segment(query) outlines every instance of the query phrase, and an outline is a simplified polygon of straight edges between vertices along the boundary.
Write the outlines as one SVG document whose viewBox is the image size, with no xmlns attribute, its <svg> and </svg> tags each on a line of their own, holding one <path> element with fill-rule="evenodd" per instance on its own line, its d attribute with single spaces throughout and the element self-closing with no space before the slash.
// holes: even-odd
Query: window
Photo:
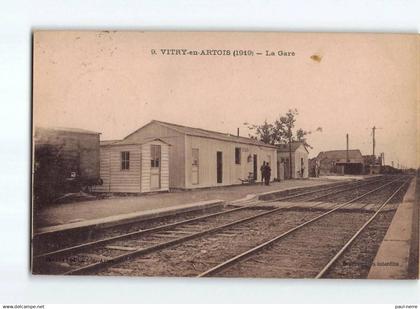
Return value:
<svg viewBox="0 0 420 309">
<path fill-rule="evenodd" d="M 193 148 L 192 151 L 192 165 L 194 166 L 198 166 L 199 164 L 199 149 L 195 148 Z"/>
<path fill-rule="evenodd" d="M 161 155 L 161 146 L 159 145 L 151 145 L 151 167 L 160 167 Z"/>
<path fill-rule="evenodd" d="M 237 164 L 241 164 L 241 148 L 237 147 L 235 149 L 235 163 Z"/>
<path fill-rule="evenodd" d="M 130 161 L 130 153 L 126 151 L 122 152 L 121 153 L 121 170 L 127 170 L 129 169 Z"/>
</svg>

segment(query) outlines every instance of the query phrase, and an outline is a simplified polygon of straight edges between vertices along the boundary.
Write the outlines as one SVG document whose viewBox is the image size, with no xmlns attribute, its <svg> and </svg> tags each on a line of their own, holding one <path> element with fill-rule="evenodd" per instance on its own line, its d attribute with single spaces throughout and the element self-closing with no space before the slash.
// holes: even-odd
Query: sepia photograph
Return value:
<svg viewBox="0 0 420 309">
<path fill-rule="evenodd" d="M 30 266 L 33 275 L 81 275 L 98 276 L 317 279 L 419 279 L 420 127 L 419 83 L 420 55 L 418 34 L 345 33 L 125 31 L 37 30 L 32 33 L 32 100 Z"/>
</svg>

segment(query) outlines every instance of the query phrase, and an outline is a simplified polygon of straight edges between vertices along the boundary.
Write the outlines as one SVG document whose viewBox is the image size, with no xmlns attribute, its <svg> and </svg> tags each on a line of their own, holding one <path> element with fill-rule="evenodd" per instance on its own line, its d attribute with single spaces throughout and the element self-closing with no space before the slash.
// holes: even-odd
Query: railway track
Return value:
<svg viewBox="0 0 420 309">
<path fill-rule="evenodd" d="M 322 278 L 331 271 L 337 261 L 363 232 L 377 217 L 394 197 L 408 184 L 409 178 L 391 192 L 372 214 L 360 214 L 351 220 L 336 211 L 342 207 L 339 206 L 283 233 L 259 245 L 241 253 L 199 274 L 198 277 L 217 276 L 252 276 L 289 278 L 287 277 L 304 278 Z M 330 233 L 334 232 L 333 238 Z"/>
<path fill-rule="evenodd" d="M 126 261 L 149 255 L 156 252 L 205 237 L 210 237 L 215 234 L 220 234 L 225 237 L 244 234 L 254 222 L 267 220 L 269 217 L 286 219 L 286 214 L 280 209 L 276 208 L 252 206 L 245 206 L 168 224 L 114 236 L 87 243 L 40 254 L 34 257 L 33 264 L 34 273 L 55 273 L 72 275 L 94 273 Z M 303 192 L 276 200 L 285 200 L 297 198 L 302 198 L 306 201 L 341 193 L 347 191 L 356 190 L 364 187 L 367 192 L 340 205 L 352 203 L 388 186 L 397 180 L 376 179 L 372 181 L 344 186 L 337 186 L 309 192 Z M 309 220 L 307 215 L 297 216 L 297 220 Z M 377 186 L 372 190 L 366 190 L 371 186 Z M 296 222 L 290 222 L 290 226 L 296 226 Z"/>
<path fill-rule="evenodd" d="M 200 220 L 214 214 L 221 215 L 229 213 L 231 209 L 221 211 L 216 209 L 209 209 L 203 217 L 202 211 L 197 211 L 160 218 L 157 220 L 150 220 L 118 225 L 114 227 L 98 229 L 91 229 L 87 231 L 75 231 L 70 235 L 63 233 L 58 233 L 58 235 L 47 236 L 41 235 L 35 235 L 33 242 L 33 246 L 34 254 L 36 258 L 46 253 L 50 253 L 64 249 L 69 249 L 83 245 L 94 244 L 96 241 L 108 239 L 112 240 L 115 237 L 126 235 L 142 230 L 146 230 L 160 226 L 166 226 L 170 227 L 172 223 L 182 222 L 191 219 L 196 219 Z M 276 201 L 298 201 L 303 202 L 329 196 L 354 189 L 367 184 L 381 181 L 381 177 L 365 180 L 359 180 L 354 182 L 329 185 L 325 185 L 320 188 L 303 188 L 295 189 L 287 195 L 271 200 Z M 248 205 L 235 205 L 231 204 L 229 208 L 244 208 Z M 255 206 L 258 204 L 252 201 L 251 206 Z"/>
<path fill-rule="evenodd" d="M 50 237 L 36 236 L 33 241 L 35 260 L 41 257 L 48 255 L 58 254 L 65 251 L 70 252 L 88 246 L 94 245 L 95 243 L 100 244 L 104 242 L 119 239 L 122 237 L 134 235 L 138 232 L 145 230 L 153 231 L 152 228 L 163 227 L 173 227 L 173 224 L 192 222 L 187 220 L 201 220 L 215 216 L 221 216 L 232 211 L 237 211 L 258 205 L 258 203 L 253 202 L 251 206 L 241 205 L 242 206 L 233 205 L 234 209 L 229 209 L 221 211 L 217 210 L 208 210 L 206 215 L 202 215 L 200 211 L 161 218 L 158 220 L 149 220 L 144 222 L 124 224 L 114 227 L 92 231 L 72 232 L 72 235 L 62 234 L 61 233 L 57 236 Z M 348 191 L 367 184 L 381 181 L 381 178 L 375 179 L 376 178 L 363 181 L 360 180 L 353 183 L 347 183 L 336 185 L 328 185 L 319 189 L 303 188 L 294 190 L 292 194 L 275 199 L 272 201 L 289 201 L 298 199 L 302 202 L 309 201 L 319 198 L 330 196 L 341 192 Z M 338 191 L 341 187 L 346 187 Z"/>
</svg>

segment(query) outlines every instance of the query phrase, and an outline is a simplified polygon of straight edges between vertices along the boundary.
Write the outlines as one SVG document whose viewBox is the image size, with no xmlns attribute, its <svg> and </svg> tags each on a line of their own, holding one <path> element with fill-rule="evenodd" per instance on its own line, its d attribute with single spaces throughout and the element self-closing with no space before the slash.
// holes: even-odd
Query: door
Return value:
<svg viewBox="0 0 420 309">
<path fill-rule="evenodd" d="M 218 151 L 217 154 L 217 183 L 222 183 L 223 181 L 223 163 L 222 152 Z"/>
<path fill-rule="evenodd" d="M 290 168 L 289 159 L 284 159 L 284 178 L 286 179 L 290 179 Z"/>
<path fill-rule="evenodd" d="M 258 164 L 257 156 L 255 153 L 253 156 L 253 172 L 254 180 L 257 180 Z"/>
<path fill-rule="evenodd" d="M 199 149 L 197 148 L 193 148 L 192 151 L 192 168 L 191 170 L 192 174 L 191 176 L 193 185 L 199 184 Z"/>
<path fill-rule="evenodd" d="M 159 145 L 151 145 L 151 160 L 150 181 L 150 188 L 153 189 L 159 189 L 161 185 L 160 183 L 161 167 L 161 146 Z"/>
</svg>

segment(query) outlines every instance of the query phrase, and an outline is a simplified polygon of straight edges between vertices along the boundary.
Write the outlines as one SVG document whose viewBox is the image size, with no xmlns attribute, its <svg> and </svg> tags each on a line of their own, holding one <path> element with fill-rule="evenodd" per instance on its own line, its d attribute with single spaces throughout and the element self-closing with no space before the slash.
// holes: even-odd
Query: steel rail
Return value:
<svg viewBox="0 0 420 309">
<path fill-rule="evenodd" d="M 250 206 L 245 206 L 214 213 L 197 217 L 176 222 L 147 229 L 143 230 L 139 230 L 132 232 L 114 236 L 90 242 L 78 245 L 40 254 L 34 257 L 34 259 L 48 258 L 49 257 L 65 254 L 72 253 L 85 249 L 89 247 L 93 247 L 106 244 L 106 243 L 131 237 L 145 235 L 154 232 L 165 230 L 171 228 L 176 227 L 183 224 L 187 224 L 221 215 L 229 214 L 230 213 L 248 209 L 256 206 L 252 205 Z"/>
<path fill-rule="evenodd" d="M 387 200 L 383 203 L 381 205 L 378 209 L 356 232 L 334 256 L 316 276 L 315 279 L 318 279 L 323 277 L 324 275 L 331 267 L 336 261 L 345 251 L 362 232 L 376 217 L 382 210 L 394 197 L 410 180 L 409 178 L 407 181 L 406 181 L 393 192 Z"/>
<path fill-rule="evenodd" d="M 259 206 L 258 205 L 250 205 L 238 207 L 237 208 L 218 212 L 211 214 L 201 216 L 172 223 L 151 228 L 144 230 L 139 230 L 132 232 L 114 236 L 102 239 L 68 247 L 53 251 L 42 253 L 37 255 L 33 257 L 33 261 L 35 262 L 41 259 L 45 259 L 55 257 L 59 257 L 66 254 L 75 253 L 79 252 L 87 248 L 93 248 L 111 242 L 128 238 L 135 236 L 139 236 L 176 227 L 180 225 L 187 224 L 231 213 L 249 209 Z M 305 194 L 322 192 L 323 191 L 332 189 L 337 187 L 332 188 L 319 190 L 310 192 Z M 355 189 L 365 184 L 365 183 L 362 184 L 358 183 L 355 187 L 349 188 L 344 190 L 350 190 Z M 298 194 L 283 198 L 285 200 L 297 197 L 303 194 Z M 334 192 L 327 194 L 330 195 L 342 192 L 341 190 L 337 192 Z M 366 183 L 370 184 L 383 180 L 383 179 L 371 182 Z"/>
<path fill-rule="evenodd" d="M 89 265 L 70 270 L 61 274 L 66 275 L 76 275 L 87 274 L 110 266 L 127 260 L 133 258 L 150 253 L 190 240 L 224 229 L 265 216 L 277 212 L 284 210 L 281 207 L 258 214 L 254 215 L 238 220 L 212 228 L 172 240 L 160 243 L 155 245 L 119 255 L 108 259 L 104 261 L 97 262 Z M 368 192 L 373 192 L 378 190 L 392 183 L 397 180 L 394 180 L 375 189 Z M 366 194 L 363 195 L 351 201 L 357 200 L 365 196 Z"/>
<path fill-rule="evenodd" d="M 346 188 L 341 190 L 328 193 L 325 194 L 317 197 L 312 197 L 308 199 L 306 199 L 302 201 L 296 201 L 299 202 L 305 202 L 314 201 L 318 199 L 333 195 L 344 192 L 349 191 L 362 187 L 366 185 L 369 185 L 385 180 L 383 179 L 379 180 L 371 181 L 364 183 L 354 183 L 355 186 L 350 188 Z M 270 202 L 271 200 L 269 201 L 264 201 L 266 202 Z M 318 192 L 325 191 L 323 190 L 322 190 Z M 321 200 L 320 203 L 323 203 Z"/>
<path fill-rule="evenodd" d="M 312 191 L 296 194 L 292 196 L 287 196 L 268 200 L 266 201 L 272 202 L 277 201 L 281 201 L 307 195 L 321 192 L 339 188 L 345 186 L 352 185 L 356 185 L 356 187 L 367 184 L 370 184 L 386 180 L 383 178 L 385 177 L 379 177 L 372 180 L 371 179 L 365 180 L 360 180 L 353 183 L 346 182 L 342 184 L 340 184 L 330 187 Z M 331 194 L 340 193 L 338 192 L 332 192 Z"/>
<path fill-rule="evenodd" d="M 304 227 L 305 226 L 317 221 L 322 218 L 337 210 L 341 208 L 365 197 L 366 196 L 376 192 L 391 184 L 400 180 L 400 178 L 389 182 L 375 189 L 363 194 L 362 195 L 342 204 L 340 204 L 328 211 L 297 226 L 292 228 L 273 238 L 263 243 L 233 257 L 211 268 L 204 272 L 196 276 L 199 277 L 205 277 L 209 276 L 226 269 L 230 267 L 236 263 L 245 259 L 256 253 L 261 251 L 265 249 L 273 244 L 279 240 Z"/>
<path fill-rule="evenodd" d="M 211 233 L 230 227 L 268 215 L 281 210 L 280 208 L 276 208 L 265 212 L 250 216 L 212 228 L 185 236 L 181 237 L 144 248 L 110 258 L 108 260 L 95 263 L 89 265 L 65 272 L 63 275 L 76 275 L 83 274 L 98 270 L 105 267 L 124 261 L 131 258 L 146 254 L 168 247 L 175 245 L 179 243 L 197 238 L 207 234 Z"/>
</svg>

